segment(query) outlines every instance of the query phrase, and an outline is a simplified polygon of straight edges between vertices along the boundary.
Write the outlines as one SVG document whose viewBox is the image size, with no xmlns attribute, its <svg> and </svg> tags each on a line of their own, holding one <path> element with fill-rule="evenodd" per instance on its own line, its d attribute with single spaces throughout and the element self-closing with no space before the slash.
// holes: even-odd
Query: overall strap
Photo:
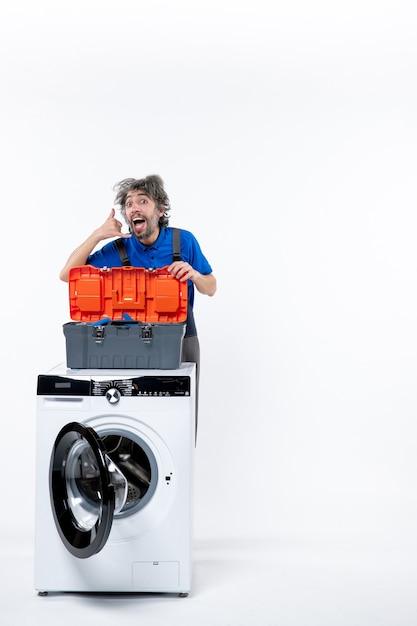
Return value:
<svg viewBox="0 0 417 626">
<path fill-rule="evenodd" d="M 197 332 L 194 317 L 193 311 L 190 304 L 190 302 L 188 299 L 187 306 L 187 317 L 185 337 L 197 336 Z M 173 234 L 173 261 L 180 261 L 182 260 L 180 244 L 180 228 L 172 228 Z"/>
<path fill-rule="evenodd" d="M 119 238 L 114 242 L 115 244 L 118 252 L 122 263 L 122 266 L 130 266 L 131 264 L 129 258 L 127 254 L 125 243 L 123 238 Z"/>
<path fill-rule="evenodd" d="M 173 237 L 173 261 L 181 261 L 182 259 L 181 255 L 180 236 L 180 229 L 178 228 L 173 227 L 172 229 Z"/>
</svg>

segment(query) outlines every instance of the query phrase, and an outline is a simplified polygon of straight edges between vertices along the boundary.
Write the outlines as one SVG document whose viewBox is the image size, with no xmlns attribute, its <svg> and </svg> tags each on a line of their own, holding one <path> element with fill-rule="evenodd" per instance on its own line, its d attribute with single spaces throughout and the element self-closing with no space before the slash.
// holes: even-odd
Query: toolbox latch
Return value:
<svg viewBox="0 0 417 626">
<path fill-rule="evenodd" d="M 142 340 L 146 343 L 148 343 L 152 340 L 153 336 L 153 332 L 152 327 L 151 325 L 143 325 L 145 326 L 141 326 L 141 334 L 140 336 Z"/>
<path fill-rule="evenodd" d="M 104 325 L 93 326 L 93 337 L 96 343 L 101 343 L 104 339 L 105 333 L 105 329 Z"/>
</svg>

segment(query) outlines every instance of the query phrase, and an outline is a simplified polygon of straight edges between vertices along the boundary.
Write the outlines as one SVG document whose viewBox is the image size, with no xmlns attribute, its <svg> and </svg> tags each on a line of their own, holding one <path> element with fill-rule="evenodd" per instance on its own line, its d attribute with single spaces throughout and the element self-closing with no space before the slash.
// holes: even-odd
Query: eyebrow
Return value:
<svg viewBox="0 0 417 626">
<path fill-rule="evenodd" d="M 150 197 L 147 193 L 139 191 L 137 193 L 129 192 L 126 197 L 126 201 L 131 198 L 135 196 L 144 196 L 148 198 Z"/>
</svg>

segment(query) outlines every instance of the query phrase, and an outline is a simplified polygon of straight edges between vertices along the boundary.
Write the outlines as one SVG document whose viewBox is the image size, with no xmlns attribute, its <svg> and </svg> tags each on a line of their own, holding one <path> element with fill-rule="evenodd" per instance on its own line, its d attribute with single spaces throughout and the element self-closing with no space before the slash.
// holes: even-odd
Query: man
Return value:
<svg viewBox="0 0 417 626">
<path fill-rule="evenodd" d="M 173 229 L 168 226 L 169 220 L 170 202 L 164 188 L 163 180 L 157 175 L 151 175 L 142 179 L 126 178 L 115 185 L 116 196 L 115 204 L 120 205 L 121 214 L 129 228 L 129 233 L 122 233 L 122 223 L 117 219 L 113 208 L 104 223 L 92 232 L 88 238 L 72 252 L 60 273 L 60 279 L 68 282 L 70 268 L 86 264 L 98 267 L 118 267 L 122 265 L 120 254 L 115 241 L 108 242 L 100 249 L 93 251 L 101 241 L 116 237 L 123 239 L 130 266 L 152 269 L 168 266 L 169 273 L 182 282 L 188 281 L 188 310 L 185 336 L 183 341 L 182 362 L 195 362 L 197 371 L 197 398 L 198 391 L 200 351 L 193 311 L 195 287 L 201 294 L 212 296 L 216 293 L 217 284 L 210 265 L 203 253 L 197 240 L 191 232 L 181 229 L 180 240 L 181 260 L 173 261 Z"/>
</svg>

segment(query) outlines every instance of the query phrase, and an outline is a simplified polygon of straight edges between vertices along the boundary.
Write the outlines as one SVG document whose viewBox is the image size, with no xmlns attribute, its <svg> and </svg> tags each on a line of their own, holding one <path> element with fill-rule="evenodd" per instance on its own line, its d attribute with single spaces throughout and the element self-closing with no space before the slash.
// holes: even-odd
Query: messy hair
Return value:
<svg viewBox="0 0 417 626">
<path fill-rule="evenodd" d="M 169 198 L 164 189 L 164 184 L 162 178 L 158 175 L 150 175 L 142 179 L 126 178 L 115 184 L 114 189 L 117 193 L 114 201 L 120 208 L 123 218 L 126 218 L 125 204 L 127 195 L 130 191 L 139 189 L 144 190 L 147 195 L 155 202 L 158 209 L 163 209 L 164 213 L 159 219 L 158 223 L 160 227 L 167 226 L 169 222 L 169 212 L 171 208 Z"/>
</svg>

